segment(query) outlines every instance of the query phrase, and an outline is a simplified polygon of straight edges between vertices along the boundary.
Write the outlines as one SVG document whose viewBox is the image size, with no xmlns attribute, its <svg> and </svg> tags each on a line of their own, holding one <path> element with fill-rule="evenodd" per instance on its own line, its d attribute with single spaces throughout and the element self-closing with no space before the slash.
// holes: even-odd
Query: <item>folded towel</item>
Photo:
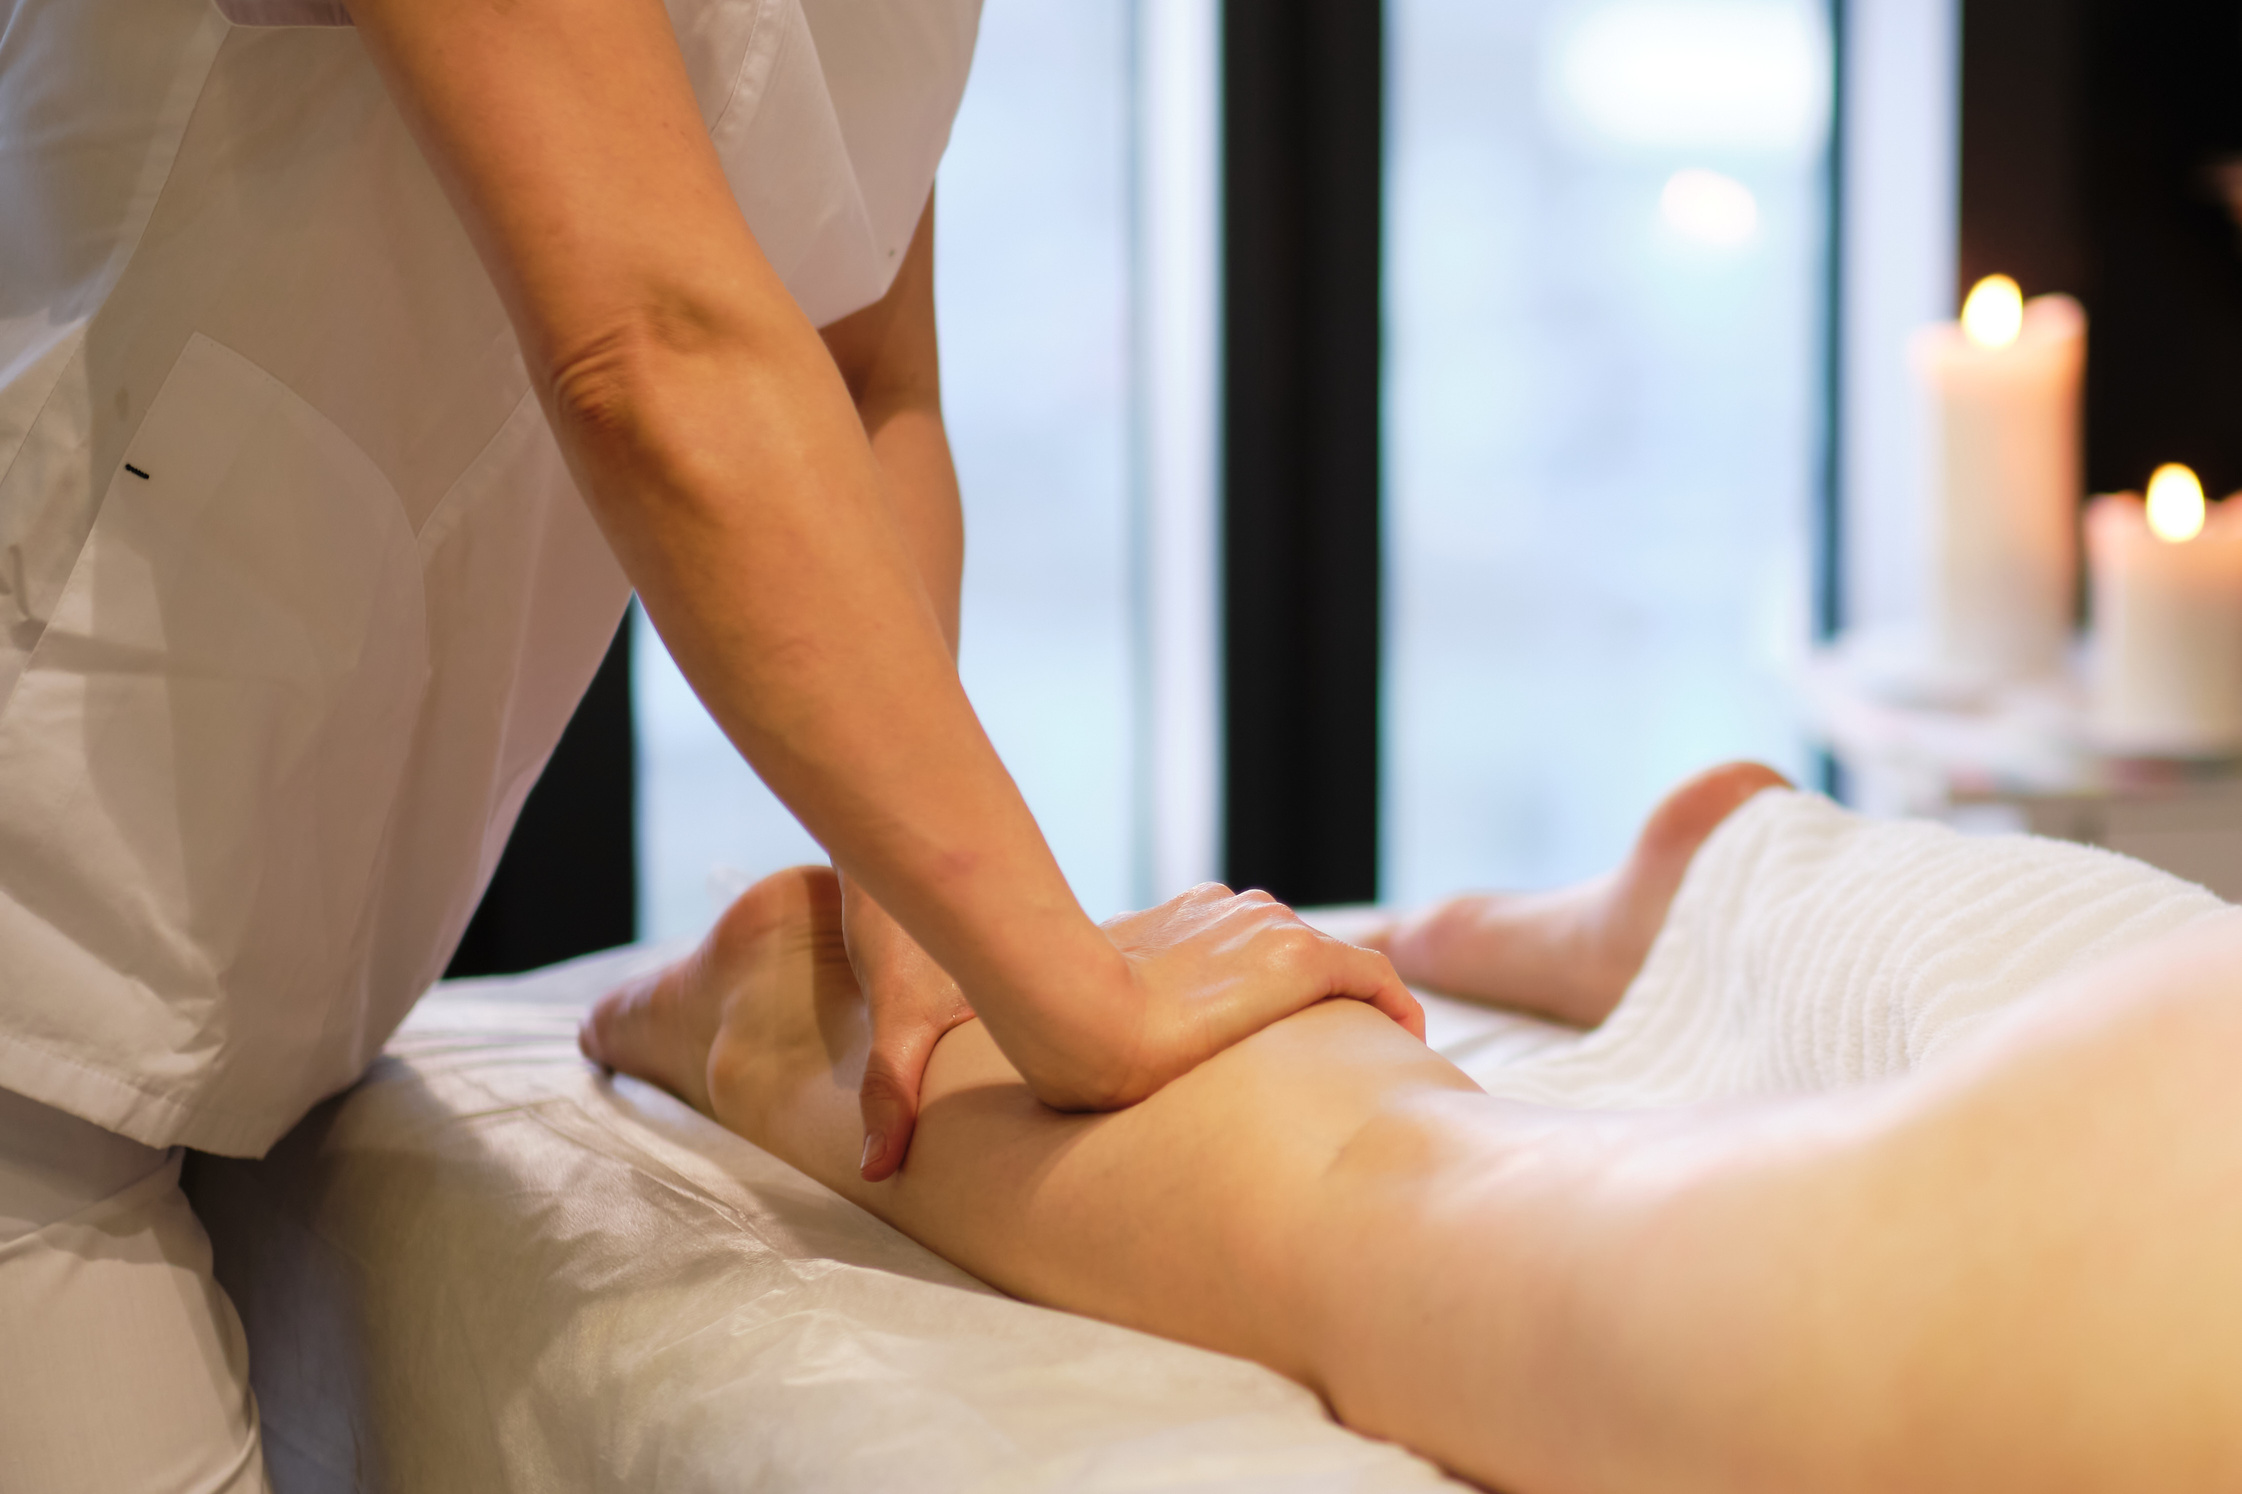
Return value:
<svg viewBox="0 0 2242 1494">
<path fill-rule="evenodd" d="M 1489 1091 L 1511 1098 L 1580 1107 L 1637 1107 L 1830 1088 L 1901 1073 L 1963 1038 L 1989 1017 L 2055 977 L 2217 914 L 2230 906 L 2203 889 L 2109 851 L 2027 836 L 1972 837 L 1929 822 L 1866 820 L 1812 794 L 1768 790 L 1731 816 L 1699 851 L 1641 973 L 1607 1022 L 1578 1040 L 1540 1047 L 1515 1062 L 1464 1062 Z"/>
</svg>

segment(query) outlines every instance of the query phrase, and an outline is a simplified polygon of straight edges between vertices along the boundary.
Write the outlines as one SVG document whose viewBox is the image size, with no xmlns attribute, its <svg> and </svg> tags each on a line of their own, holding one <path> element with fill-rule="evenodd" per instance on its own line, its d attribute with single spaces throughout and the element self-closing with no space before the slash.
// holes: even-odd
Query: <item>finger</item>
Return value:
<svg viewBox="0 0 2242 1494">
<path fill-rule="evenodd" d="M 917 1082 L 904 1079 L 897 1070 L 876 1061 L 868 1064 L 860 1094 L 860 1106 L 865 1132 L 859 1172 L 867 1182 L 878 1182 L 892 1176 L 900 1167 L 915 1129 Z M 925 1063 L 918 1065 L 922 1076 Z"/>
<path fill-rule="evenodd" d="M 1332 957 L 1335 983 L 1331 993 L 1366 1001 L 1422 1041 L 1426 1035 L 1422 1006 L 1395 972 L 1386 955 L 1324 936 Z"/>
<path fill-rule="evenodd" d="M 1259 951 L 1256 962 L 1269 978 L 1246 1008 L 1233 1008 L 1219 1021 L 1219 1045 L 1226 1045 L 1275 1020 L 1330 998 L 1355 999 L 1372 1006 L 1421 1041 L 1426 1037 L 1422 1007 L 1382 954 L 1345 943 L 1313 928 L 1280 904 L 1240 897 L 1231 901 L 1224 921 Z"/>
<path fill-rule="evenodd" d="M 895 1174 L 907 1153 L 916 1120 L 918 1096 L 931 1044 L 920 1045 L 908 1034 L 904 1042 L 882 1048 L 877 1033 L 860 1090 L 860 1109 L 865 1132 L 859 1170 L 864 1180 L 878 1182 Z"/>
<path fill-rule="evenodd" d="M 903 1164 L 913 1135 L 926 1065 L 939 1038 L 967 1013 L 931 1018 L 922 1011 L 911 1011 L 899 1021 L 884 1020 L 885 1014 L 875 1008 L 873 1041 L 860 1091 L 860 1110 L 866 1131 L 859 1171 L 866 1181 L 878 1182 L 892 1176 Z"/>
</svg>

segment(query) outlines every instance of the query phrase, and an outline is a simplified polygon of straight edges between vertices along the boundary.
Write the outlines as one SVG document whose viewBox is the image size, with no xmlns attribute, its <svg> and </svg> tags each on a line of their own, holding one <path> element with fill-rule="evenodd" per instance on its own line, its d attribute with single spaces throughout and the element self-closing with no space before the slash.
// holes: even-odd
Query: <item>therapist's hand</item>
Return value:
<svg viewBox="0 0 2242 1494">
<path fill-rule="evenodd" d="M 1214 1054 L 1289 1014 L 1333 996 L 1365 1000 L 1422 1040 L 1423 1012 L 1384 956 L 1320 933 L 1264 892 L 1238 893 L 1207 883 L 1153 909 L 1115 917 L 1101 927 L 1121 957 L 1128 984 L 1120 1001 L 1074 1002 L 1056 1043 L 1022 1042 L 1023 1073 L 1038 1096 L 1059 1109 L 1109 1110 L 1141 1100 Z M 930 1055 L 942 1035 L 976 1015 L 958 984 L 852 881 L 843 877 L 844 925 L 852 966 L 867 995 L 873 1032 L 860 1101 L 866 1136 L 860 1171 L 869 1182 L 885 1179 L 902 1166 L 915 1127 L 921 1083 Z"/>
<path fill-rule="evenodd" d="M 1223 1049 L 1292 1013 L 1332 997 L 1364 1000 L 1423 1040 L 1423 1010 L 1382 954 L 1346 943 L 1312 928 L 1264 891 L 1235 892 L 1210 882 L 1153 909 L 1112 918 L 1101 926 L 1123 957 L 1134 999 L 1124 1012 L 1084 1013 L 1087 1030 L 1102 1032 L 1102 1051 L 1074 1082 L 1079 1092 L 1069 1095 L 1059 1073 L 1043 1080 L 1022 1065 L 1024 1077 L 1046 1102 L 1066 1109 L 1110 1109 L 1137 1102 Z"/>
<path fill-rule="evenodd" d="M 859 1100 L 866 1135 L 859 1169 L 868 1182 L 891 1177 L 904 1161 L 915 1125 L 924 1071 L 936 1043 L 949 1030 L 975 1017 L 960 987 L 853 879 L 843 877 L 843 929 L 851 965 L 869 1004 L 872 1036 Z"/>
</svg>

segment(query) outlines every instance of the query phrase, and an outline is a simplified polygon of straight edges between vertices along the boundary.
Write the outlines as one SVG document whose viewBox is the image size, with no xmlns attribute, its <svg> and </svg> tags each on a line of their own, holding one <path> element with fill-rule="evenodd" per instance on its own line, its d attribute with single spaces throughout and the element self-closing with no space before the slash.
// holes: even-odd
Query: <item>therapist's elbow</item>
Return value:
<svg viewBox="0 0 2242 1494">
<path fill-rule="evenodd" d="M 546 360 L 541 371 L 554 432 L 591 484 L 587 495 L 598 506 L 605 490 L 690 494 L 705 486 L 694 474 L 711 459 L 710 440 L 744 408 L 743 395 L 782 378 L 789 330 L 752 307 L 729 306 L 717 299 L 675 296 L 649 300 L 606 316 L 562 345 Z"/>
<path fill-rule="evenodd" d="M 558 436 L 600 448 L 621 447 L 643 441 L 648 434 L 646 416 L 657 404 L 660 359 L 658 350 L 648 346 L 648 332 L 635 322 L 619 320 L 557 355 L 545 375 L 549 407 Z"/>
<path fill-rule="evenodd" d="M 677 416 L 690 399 L 691 355 L 677 337 L 642 316 L 618 317 L 570 345 L 545 369 L 546 407 L 557 440 L 576 471 L 585 499 L 606 518 L 622 517 L 622 511 L 642 509 L 659 494 L 687 498 L 697 487 L 690 479 L 691 453 Z"/>
<path fill-rule="evenodd" d="M 736 361 L 752 352 L 756 339 L 752 316 L 702 297 L 642 297 L 586 323 L 554 348 L 542 370 L 557 434 L 606 448 L 640 446 L 661 439 L 662 413 L 687 393 L 687 387 L 712 364 Z"/>
</svg>

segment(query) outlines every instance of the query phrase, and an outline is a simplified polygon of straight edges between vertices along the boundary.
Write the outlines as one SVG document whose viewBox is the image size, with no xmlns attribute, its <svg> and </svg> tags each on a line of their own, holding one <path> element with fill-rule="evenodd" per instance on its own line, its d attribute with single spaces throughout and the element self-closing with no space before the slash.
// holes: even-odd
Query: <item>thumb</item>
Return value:
<svg viewBox="0 0 2242 1494">
<path fill-rule="evenodd" d="M 860 1092 L 860 1107 L 866 1135 L 859 1169 L 865 1181 L 878 1182 L 892 1176 L 904 1162 L 915 1126 L 921 1085 L 931 1052 L 943 1029 L 920 1019 L 883 1030 L 877 1020 Z"/>
</svg>

